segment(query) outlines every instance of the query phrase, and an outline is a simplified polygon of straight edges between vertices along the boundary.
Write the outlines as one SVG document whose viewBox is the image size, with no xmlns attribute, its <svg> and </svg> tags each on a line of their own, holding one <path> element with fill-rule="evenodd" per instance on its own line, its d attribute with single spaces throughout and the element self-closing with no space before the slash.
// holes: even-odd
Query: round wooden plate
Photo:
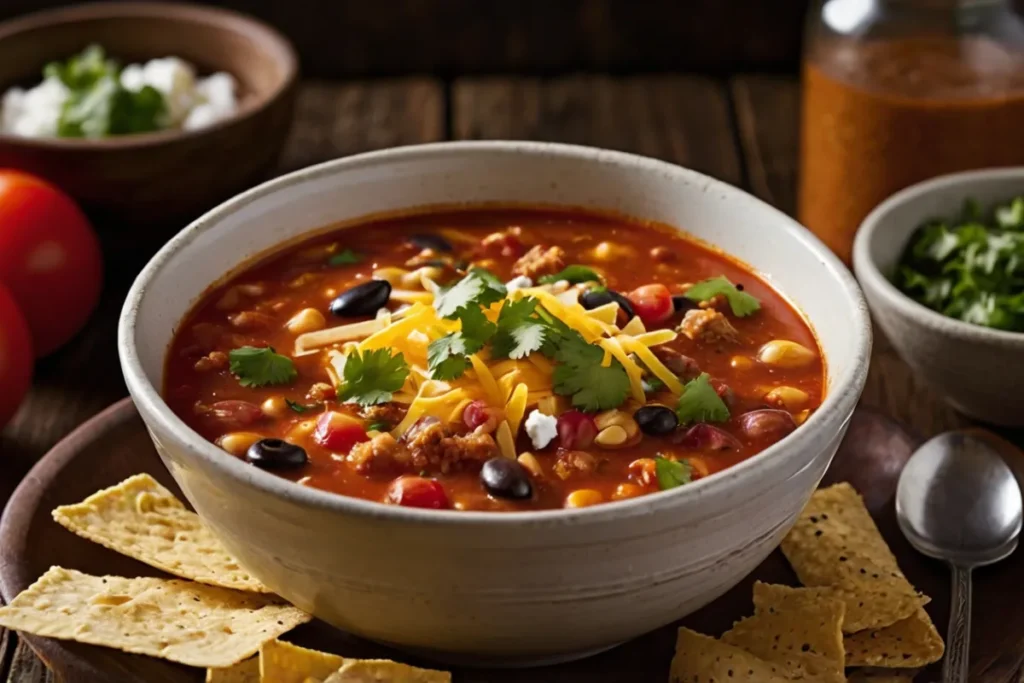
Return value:
<svg viewBox="0 0 1024 683">
<path fill-rule="evenodd" d="M 135 473 L 148 472 L 177 493 L 177 487 L 163 467 L 132 404 L 126 399 L 92 419 L 65 439 L 38 463 L 10 499 L 0 527 L 0 591 L 8 601 L 54 564 L 92 573 L 130 576 L 161 575 L 157 571 L 69 533 L 51 520 L 51 509 L 80 500 Z M 850 481 L 861 493 L 909 580 L 934 599 L 927 608 L 943 633 L 948 615 L 949 578 L 945 566 L 916 554 L 900 534 L 894 518 L 893 498 L 898 475 L 917 440 L 887 418 L 871 411 L 857 410 L 845 440 L 824 482 Z M 1020 581 L 1024 573 L 1024 554 L 1017 552 L 1008 560 L 976 573 L 971 673 L 971 682 L 1004 683 L 1017 682 L 1024 655 L 1024 610 L 1018 610 Z M 457 683 L 613 683 L 663 683 L 667 677 L 677 625 L 670 625 L 587 660 L 538 669 L 506 670 L 467 669 L 454 671 Z M 109 649 L 29 636 L 28 643 L 65 683 L 200 683 L 203 671 Z M 795 576 L 777 550 L 749 577 L 723 597 L 680 623 L 699 631 L 718 636 L 737 619 L 752 612 L 751 587 L 755 579 L 796 585 Z M 353 657 L 382 657 L 422 664 L 414 659 L 315 622 L 288 634 L 289 641 Z M 938 679 L 936 666 L 916 679 L 931 682 Z"/>
</svg>

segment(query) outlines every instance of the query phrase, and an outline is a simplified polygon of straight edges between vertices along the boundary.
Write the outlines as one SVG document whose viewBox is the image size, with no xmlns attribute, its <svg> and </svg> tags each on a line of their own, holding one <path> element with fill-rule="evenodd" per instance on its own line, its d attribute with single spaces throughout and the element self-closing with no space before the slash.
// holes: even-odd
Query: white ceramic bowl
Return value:
<svg viewBox="0 0 1024 683">
<path fill-rule="evenodd" d="M 899 291 L 891 281 L 901 255 L 914 230 L 924 221 L 935 218 L 952 218 L 961 211 L 966 198 L 975 198 L 985 207 L 1024 193 L 1024 167 L 974 171 L 944 176 L 915 185 L 897 193 L 877 207 L 861 224 L 855 240 L 853 254 L 854 268 L 875 319 L 898 353 L 919 379 L 941 393 L 952 406 L 967 415 L 989 423 L 1010 426 L 1024 426 L 1024 334 L 990 329 L 946 317 L 916 302 Z"/>
<path fill-rule="evenodd" d="M 725 592 L 767 556 L 791 525 L 833 457 L 863 387 L 869 358 L 870 330 L 866 308 L 852 276 L 827 249 L 789 217 L 737 189 L 697 173 L 652 159 L 590 148 L 520 142 L 477 142 L 425 145 L 364 154 L 319 165 L 264 184 L 211 211 L 170 241 L 141 273 L 127 299 L 120 324 L 119 350 L 127 383 L 162 458 L 200 515 L 247 568 L 279 594 L 332 624 L 365 637 L 455 661 L 531 664 L 572 658 L 603 649 L 683 617 Z M 680 226 L 751 264 L 803 310 L 817 332 L 828 362 L 828 396 L 821 408 L 796 432 L 757 456 L 723 472 L 672 491 L 586 509 L 509 513 L 427 511 L 389 506 L 302 487 L 233 459 L 190 429 L 170 411 L 160 396 L 166 350 L 179 321 L 208 285 L 244 261 L 283 242 L 338 221 L 425 204 L 487 201 L 554 204 L 610 210 Z"/>
</svg>

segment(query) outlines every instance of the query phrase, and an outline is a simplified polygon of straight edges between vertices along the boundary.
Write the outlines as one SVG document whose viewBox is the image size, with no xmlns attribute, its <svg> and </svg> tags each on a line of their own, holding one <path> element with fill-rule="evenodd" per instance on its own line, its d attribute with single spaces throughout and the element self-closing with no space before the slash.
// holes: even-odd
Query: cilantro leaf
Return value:
<svg viewBox="0 0 1024 683">
<path fill-rule="evenodd" d="M 297 371 L 291 358 L 276 353 L 273 348 L 245 346 L 229 351 L 229 371 L 238 378 L 241 387 L 259 387 L 269 385 L 285 384 L 293 380 L 297 375 Z"/>
<path fill-rule="evenodd" d="M 367 431 L 376 431 L 380 432 L 389 431 L 390 427 L 389 423 L 385 422 L 375 422 L 368 425 Z"/>
<path fill-rule="evenodd" d="M 358 350 L 353 350 L 347 357 L 343 372 L 343 383 L 338 397 L 345 402 L 354 402 L 364 407 L 389 402 L 393 393 L 401 388 L 409 374 L 409 368 L 401 352 L 392 356 L 390 349 L 381 348 L 367 351 L 361 354 Z"/>
<path fill-rule="evenodd" d="M 446 288 L 437 295 L 434 301 L 434 306 L 439 316 L 451 319 L 458 318 L 458 310 L 474 305 L 485 307 L 505 297 L 507 293 L 505 285 L 495 276 L 485 269 L 473 267 L 466 276 L 450 287 Z"/>
<path fill-rule="evenodd" d="M 56 62 L 48 63 L 44 68 L 44 77 L 59 79 L 69 90 L 79 90 L 91 88 L 102 78 L 117 75 L 118 69 L 115 61 L 106 58 L 105 51 L 101 46 L 93 44 L 87 47 L 80 53 L 69 58 L 66 63 Z"/>
<path fill-rule="evenodd" d="M 656 377 L 653 376 L 642 379 L 642 383 L 645 393 L 654 393 L 659 391 L 665 387 L 665 383 Z"/>
<path fill-rule="evenodd" d="M 613 358 L 608 368 L 601 366 L 605 351 L 598 346 L 586 342 L 579 334 L 575 333 L 564 335 L 559 341 L 555 357 L 558 362 L 553 372 L 553 391 L 558 395 L 572 396 L 572 404 L 584 411 L 597 411 L 618 407 L 627 399 L 630 387 L 627 373 L 619 361 Z"/>
<path fill-rule="evenodd" d="M 343 251 L 333 255 L 328 259 L 328 266 L 333 267 L 344 265 L 348 265 L 360 263 L 364 260 L 364 256 L 350 249 L 346 249 Z"/>
<path fill-rule="evenodd" d="M 451 333 L 431 342 L 428 347 L 428 366 L 434 379 L 445 380 L 454 379 L 462 375 L 469 366 L 468 356 L 479 351 L 495 332 L 496 326 L 487 319 L 479 307 L 458 308 L 457 315 L 462 324 L 462 328 L 459 332 Z"/>
<path fill-rule="evenodd" d="M 692 480 L 692 471 L 688 462 L 670 459 L 658 454 L 655 458 L 655 471 L 660 490 L 666 490 L 690 483 Z"/>
<path fill-rule="evenodd" d="M 558 273 L 551 275 L 546 275 L 542 276 L 537 280 L 541 284 L 551 284 L 563 280 L 567 281 L 571 284 L 575 284 L 587 282 L 604 282 L 599 274 L 589 267 L 580 265 L 570 265 Z"/>
<path fill-rule="evenodd" d="M 686 298 L 698 303 L 712 299 L 715 295 L 723 295 L 727 300 L 733 314 L 739 317 L 747 317 L 760 309 L 760 303 L 757 298 L 739 289 L 724 276 L 718 276 L 695 284 L 684 294 Z"/>
<path fill-rule="evenodd" d="M 285 399 L 287 406 L 293 411 L 299 414 L 301 414 L 321 408 L 323 404 L 317 403 L 305 405 L 289 399 Z"/>
<path fill-rule="evenodd" d="M 710 377 L 706 372 L 687 383 L 677 405 L 676 412 L 682 425 L 698 422 L 722 422 L 729 419 L 730 415 L 729 409 L 710 383 Z"/>
<path fill-rule="evenodd" d="M 525 297 L 517 301 L 506 301 L 501 308 L 497 324 L 497 331 L 492 342 L 492 357 L 519 359 L 541 349 L 549 338 L 552 329 L 548 323 L 539 317 L 533 317 L 539 303 L 534 297 Z"/>
</svg>

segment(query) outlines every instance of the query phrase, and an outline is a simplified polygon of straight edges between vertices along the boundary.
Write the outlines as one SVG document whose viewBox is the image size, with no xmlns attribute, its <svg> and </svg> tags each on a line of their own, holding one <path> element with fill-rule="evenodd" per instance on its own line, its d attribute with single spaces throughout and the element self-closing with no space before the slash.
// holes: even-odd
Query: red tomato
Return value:
<svg viewBox="0 0 1024 683">
<path fill-rule="evenodd" d="M 314 435 L 314 440 L 323 447 L 335 453 L 348 453 L 356 443 L 368 441 L 369 437 L 365 428 L 360 421 L 349 415 L 334 411 L 324 412 L 318 419 Z"/>
<path fill-rule="evenodd" d="M 27 323 L 8 288 L 0 283 L 0 429 L 13 416 L 30 385 L 33 366 L 33 356 L 30 333 Z"/>
<path fill-rule="evenodd" d="M 662 284 L 652 284 L 642 286 L 630 292 L 627 296 L 636 313 L 645 324 L 654 324 L 668 319 L 672 314 L 674 310 L 671 294 L 667 287 Z"/>
<path fill-rule="evenodd" d="M 577 410 L 571 410 L 561 414 L 558 418 L 556 426 L 559 438 L 559 446 L 564 449 L 571 450 L 585 449 L 591 445 L 598 432 L 594 418 Z"/>
<path fill-rule="evenodd" d="M 28 323 L 37 357 L 47 355 L 69 340 L 83 326 L 98 302 L 102 283 L 102 259 L 98 240 L 86 218 L 73 200 L 55 187 L 36 177 L 13 170 L 0 170 L 0 280 L 10 288 Z"/>
<path fill-rule="evenodd" d="M 433 509 L 448 509 L 450 505 L 447 495 L 442 485 L 436 480 L 410 475 L 405 475 L 394 480 L 388 490 L 386 502 L 403 506 Z"/>
</svg>

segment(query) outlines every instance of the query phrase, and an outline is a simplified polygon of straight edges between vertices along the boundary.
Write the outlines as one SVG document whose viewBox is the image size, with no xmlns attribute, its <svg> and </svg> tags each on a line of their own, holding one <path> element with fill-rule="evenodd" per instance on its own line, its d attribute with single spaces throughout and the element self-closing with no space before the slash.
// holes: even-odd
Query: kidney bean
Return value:
<svg viewBox="0 0 1024 683">
<path fill-rule="evenodd" d="M 234 428 L 248 427 L 260 421 L 264 416 L 260 407 L 253 403 L 241 400 L 221 400 L 210 405 L 209 415 L 216 419 L 226 426 Z"/>
<path fill-rule="evenodd" d="M 797 427 L 792 415 L 784 410 L 772 409 L 759 409 L 742 414 L 739 419 L 741 429 L 746 437 L 753 440 L 778 440 L 790 433 Z"/>
<path fill-rule="evenodd" d="M 570 410 L 560 415 L 557 420 L 557 429 L 559 437 L 559 446 L 564 449 L 569 450 L 585 449 L 591 445 L 598 432 L 594 418 L 577 410 Z"/>
<path fill-rule="evenodd" d="M 699 423 L 687 430 L 677 442 L 687 448 L 702 450 L 739 450 L 743 445 L 733 436 L 720 428 L 704 423 Z"/>
</svg>

